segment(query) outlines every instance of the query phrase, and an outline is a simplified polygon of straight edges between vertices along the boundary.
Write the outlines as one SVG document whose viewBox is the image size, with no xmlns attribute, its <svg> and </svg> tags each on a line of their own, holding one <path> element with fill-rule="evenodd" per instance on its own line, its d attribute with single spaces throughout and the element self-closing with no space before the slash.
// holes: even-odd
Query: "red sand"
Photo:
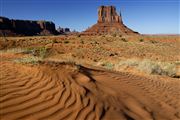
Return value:
<svg viewBox="0 0 180 120">
<path fill-rule="evenodd" d="M 0 64 L 0 114 L 0 118 L 4 120 L 21 120 L 19 119 L 28 120 L 37 120 L 42 119 L 55 120 L 59 120 L 63 119 L 68 120 L 130 120 L 180 120 L 180 80 L 171 80 L 166 81 L 146 78 L 129 74 L 128 73 L 114 72 L 69 64 L 51 63 L 44 63 L 34 66 L 16 64 L 9 62 L 2 62 Z"/>
</svg>

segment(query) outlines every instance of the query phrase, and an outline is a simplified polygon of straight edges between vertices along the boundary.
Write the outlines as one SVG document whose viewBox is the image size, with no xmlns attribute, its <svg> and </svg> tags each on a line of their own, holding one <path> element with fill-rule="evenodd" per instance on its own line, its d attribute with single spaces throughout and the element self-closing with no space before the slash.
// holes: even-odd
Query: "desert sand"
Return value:
<svg viewBox="0 0 180 120">
<path fill-rule="evenodd" d="M 43 119 L 54 120 L 123 120 L 180 120 L 180 81 L 172 79 L 166 80 L 150 79 L 148 78 L 130 74 L 131 73 L 109 71 L 102 68 L 92 67 L 85 65 L 84 66 L 67 63 L 43 62 L 37 65 L 25 65 L 13 63 L 3 59 L 0 64 L 0 86 L 0 118 L 3 120 L 39 120 Z"/>
</svg>

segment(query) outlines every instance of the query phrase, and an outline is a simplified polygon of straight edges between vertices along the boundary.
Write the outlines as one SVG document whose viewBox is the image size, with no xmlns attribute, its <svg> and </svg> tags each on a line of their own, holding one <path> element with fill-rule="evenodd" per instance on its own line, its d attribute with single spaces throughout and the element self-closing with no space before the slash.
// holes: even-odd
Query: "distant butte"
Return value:
<svg viewBox="0 0 180 120">
<path fill-rule="evenodd" d="M 121 13 L 119 15 L 116 11 L 116 8 L 113 6 L 100 6 L 98 10 L 98 18 L 97 23 L 83 32 L 82 33 L 82 34 L 89 35 L 96 35 L 107 34 L 117 32 L 121 34 L 132 35 L 138 34 L 138 32 L 136 32 L 130 29 L 124 25 L 122 20 Z"/>
</svg>

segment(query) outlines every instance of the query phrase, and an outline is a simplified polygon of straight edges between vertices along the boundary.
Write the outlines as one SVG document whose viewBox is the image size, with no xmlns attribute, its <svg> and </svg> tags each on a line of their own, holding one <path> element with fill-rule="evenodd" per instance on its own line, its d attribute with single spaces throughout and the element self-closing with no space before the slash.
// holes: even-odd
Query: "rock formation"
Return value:
<svg viewBox="0 0 180 120">
<path fill-rule="evenodd" d="M 58 27 L 57 31 L 61 34 L 69 34 L 71 32 L 69 28 L 66 28 Z"/>
<path fill-rule="evenodd" d="M 115 22 L 119 23 L 121 19 L 121 18 L 116 12 L 116 8 L 112 6 L 101 6 L 98 11 L 98 23 L 106 23 L 104 22 L 109 23 Z"/>
<path fill-rule="evenodd" d="M 5 36 L 3 35 L 7 36 L 18 35 L 26 36 L 30 35 L 28 36 L 37 35 L 52 35 L 57 34 L 57 32 L 55 28 L 55 24 L 53 22 L 45 21 L 39 21 L 23 20 L 17 20 L 9 19 L 4 17 L 0 17 L 0 36 Z"/>
<path fill-rule="evenodd" d="M 128 34 L 126 35 L 134 34 L 138 34 L 138 33 L 130 29 L 124 25 L 122 19 L 121 14 L 119 14 L 116 12 L 116 8 L 113 6 L 100 6 L 98 10 L 98 20 L 96 24 L 89 28 L 81 34 L 89 35 L 93 35 L 106 34 L 113 33 L 117 32 L 121 34 Z"/>
</svg>

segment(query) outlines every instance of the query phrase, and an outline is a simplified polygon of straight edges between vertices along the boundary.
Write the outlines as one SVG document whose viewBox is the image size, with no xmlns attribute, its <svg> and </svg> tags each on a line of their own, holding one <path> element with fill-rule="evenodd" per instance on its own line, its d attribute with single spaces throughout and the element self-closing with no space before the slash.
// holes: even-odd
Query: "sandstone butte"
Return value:
<svg viewBox="0 0 180 120">
<path fill-rule="evenodd" d="M 81 33 L 84 35 L 99 35 L 112 33 L 116 33 L 128 35 L 135 35 L 139 33 L 132 30 L 125 25 L 124 25 L 122 20 L 121 13 L 119 15 L 116 11 L 116 8 L 113 6 L 100 6 L 98 10 L 98 18 L 97 23 L 83 32 Z"/>
</svg>

